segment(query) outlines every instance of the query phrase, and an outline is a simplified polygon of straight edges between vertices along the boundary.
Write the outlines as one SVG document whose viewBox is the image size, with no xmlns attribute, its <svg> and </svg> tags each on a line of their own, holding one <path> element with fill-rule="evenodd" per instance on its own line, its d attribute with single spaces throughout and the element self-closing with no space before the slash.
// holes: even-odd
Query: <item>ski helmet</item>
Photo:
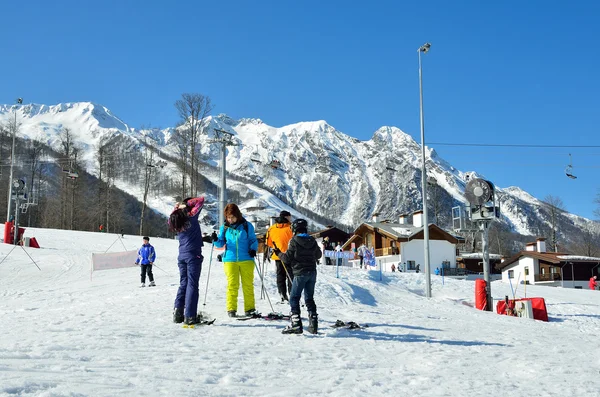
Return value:
<svg viewBox="0 0 600 397">
<path fill-rule="evenodd" d="M 308 228 L 308 224 L 306 220 L 302 219 L 297 219 L 292 222 L 291 227 L 293 233 L 297 233 L 299 231 L 304 231 L 306 232 Z"/>
</svg>

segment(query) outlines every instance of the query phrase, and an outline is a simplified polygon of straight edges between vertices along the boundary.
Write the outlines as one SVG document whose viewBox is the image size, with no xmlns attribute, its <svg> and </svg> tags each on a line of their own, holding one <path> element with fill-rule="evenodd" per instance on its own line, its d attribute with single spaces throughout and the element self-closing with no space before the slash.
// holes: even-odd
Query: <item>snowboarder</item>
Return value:
<svg viewBox="0 0 600 397">
<path fill-rule="evenodd" d="M 244 218 L 236 204 L 230 203 L 224 208 L 225 224 L 220 227 L 219 234 L 213 233 L 212 237 L 216 248 L 226 247 L 222 259 L 225 273 L 227 280 L 227 287 L 226 306 L 229 317 L 236 317 L 239 286 L 241 281 L 244 300 L 245 316 L 252 316 L 256 314 L 253 282 L 255 265 L 254 259 L 256 255 L 258 247 L 254 226 Z"/>
<path fill-rule="evenodd" d="M 149 286 L 155 286 L 154 277 L 152 271 L 152 265 L 155 260 L 156 256 L 154 247 L 150 245 L 148 236 L 143 236 L 143 243 L 142 247 L 138 251 L 138 256 L 136 260 L 136 265 L 140 265 L 141 271 L 141 287 L 145 287 L 146 273 L 148 276 L 150 281 Z"/>
<path fill-rule="evenodd" d="M 315 239 L 307 233 L 308 229 L 307 221 L 303 219 L 298 219 L 293 222 L 291 226 L 294 236 L 290 242 L 287 252 L 283 253 L 275 248 L 275 253 L 281 258 L 283 262 L 290 265 L 294 274 L 293 284 L 290 299 L 291 312 L 290 325 L 285 328 L 281 333 L 288 334 L 298 334 L 303 332 L 302 322 L 300 316 L 300 298 L 303 290 L 304 292 L 304 299 L 308 314 L 309 324 L 308 331 L 313 334 L 317 333 L 318 325 L 318 317 L 316 305 L 314 301 L 314 290 L 317 276 L 316 263 L 321 258 L 322 253 Z"/>
<path fill-rule="evenodd" d="M 202 252 L 203 240 L 198 218 L 204 203 L 204 197 L 184 199 L 183 203 L 177 203 L 169 218 L 169 224 L 170 230 L 178 234 L 179 245 L 178 266 L 180 274 L 180 283 L 174 305 L 173 322 L 178 323 L 183 322 L 187 325 L 199 323 L 201 318 L 197 313 L 199 294 L 199 281 L 203 259 Z"/>
<path fill-rule="evenodd" d="M 275 219 L 275 224 L 268 229 L 267 234 L 267 246 L 274 249 L 276 245 L 280 251 L 286 253 L 288 245 L 293 236 L 290 225 L 291 219 L 291 214 L 287 211 L 281 211 L 278 218 Z M 288 293 L 291 293 L 293 274 L 290 268 L 283 263 L 278 256 L 273 253 L 272 257 L 275 261 L 276 267 L 277 285 L 281 300 L 281 304 L 288 300 L 289 303 Z"/>
<path fill-rule="evenodd" d="M 590 278 L 589 283 L 589 287 L 591 290 L 595 290 L 597 285 L 596 278 L 597 280 L 597 276 L 594 275 L 594 276 Z"/>
</svg>

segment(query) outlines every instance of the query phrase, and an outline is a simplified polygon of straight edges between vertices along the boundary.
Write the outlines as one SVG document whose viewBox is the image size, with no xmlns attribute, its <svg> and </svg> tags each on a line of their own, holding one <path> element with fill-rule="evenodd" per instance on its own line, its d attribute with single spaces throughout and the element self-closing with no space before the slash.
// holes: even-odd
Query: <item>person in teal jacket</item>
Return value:
<svg viewBox="0 0 600 397">
<path fill-rule="evenodd" d="M 220 227 L 219 234 L 213 233 L 214 247 L 219 248 L 225 246 L 225 253 L 221 256 L 227 281 L 227 288 L 226 305 L 229 317 L 237 317 L 237 301 L 239 288 L 241 279 L 244 302 L 245 315 L 250 316 L 256 314 L 254 291 L 254 271 L 255 265 L 254 260 L 258 247 L 254 226 L 244 218 L 236 204 L 230 203 L 224 208 L 225 224 Z"/>
</svg>

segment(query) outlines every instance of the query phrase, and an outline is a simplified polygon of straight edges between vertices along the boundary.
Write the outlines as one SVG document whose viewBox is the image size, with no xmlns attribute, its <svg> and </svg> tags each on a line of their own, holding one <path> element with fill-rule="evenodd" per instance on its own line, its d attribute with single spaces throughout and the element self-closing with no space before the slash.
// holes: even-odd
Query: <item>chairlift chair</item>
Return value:
<svg viewBox="0 0 600 397">
<path fill-rule="evenodd" d="M 74 171 L 69 171 L 69 174 L 68 172 L 67 177 L 73 180 L 79 177 L 78 172 Z"/>
<path fill-rule="evenodd" d="M 276 159 L 274 159 L 268 164 L 274 169 L 279 169 L 281 165 L 280 161 Z"/>
<path fill-rule="evenodd" d="M 565 172 L 566 176 L 572 179 L 577 179 L 577 175 L 576 177 L 573 173 L 572 161 L 571 154 L 569 154 L 570 162 L 569 160 L 569 165 L 566 167 Z"/>
<path fill-rule="evenodd" d="M 256 149 L 252 152 L 251 157 L 251 161 L 252 161 L 259 164 L 263 162 L 261 161 L 258 150 L 258 146 L 256 146 Z"/>
</svg>

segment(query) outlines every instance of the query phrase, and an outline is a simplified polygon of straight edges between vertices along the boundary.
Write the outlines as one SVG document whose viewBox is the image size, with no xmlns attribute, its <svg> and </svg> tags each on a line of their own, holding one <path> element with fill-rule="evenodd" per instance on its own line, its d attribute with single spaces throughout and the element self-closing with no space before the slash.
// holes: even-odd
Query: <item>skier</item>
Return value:
<svg viewBox="0 0 600 397">
<path fill-rule="evenodd" d="M 291 324 L 282 331 L 283 334 L 298 334 L 303 332 L 302 322 L 300 316 L 300 298 L 303 290 L 304 292 L 304 299 L 308 313 L 309 324 L 308 331 L 313 334 L 317 333 L 318 325 L 318 318 L 316 305 L 313 298 L 317 274 L 316 263 L 321 257 L 322 253 L 315 239 L 311 236 L 307 234 L 308 226 L 307 221 L 303 219 L 297 219 L 291 225 L 294 236 L 290 242 L 287 252 L 283 253 L 275 248 L 275 253 L 281 258 L 283 262 L 290 265 L 294 274 L 292 290 L 290 295 L 291 317 Z"/>
<path fill-rule="evenodd" d="M 323 240 L 323 251 L 332 251 L 333 249 L 333 247 L 329 239 L 329 237 L 325 237 Z M 325 259 L 326 261 L 326 265 L 332 265 L 331 260 L 331 259 L 328 255 Z"/>
<path fill-rule="evenodd" d="M 259 243 L 256 238 L 254 226 L 244 218 L 236 204 L 230 203 L 224 208 L 225 224 L 221 226 L 218 235 L 213 232 L 212 237 L 216 248 L 226 247 L 222 259 L 227 280 L 227 289 L 226 306 L 229 317 L 237 317 L 237 302 L 239 287 L 241 281 L 244 300 L 245 316 L 252 316 L 256 314 L 253 282 L 254 278 L 255 259 Z"/>
<path fill-rule="evenodd" d="M 268 247 L 275 248 L 275 246 L 284 253 L 287 251 L 288 245 L 293 236 L 290 225 L 291 219 L 291 214 L 287 211 L 281 211 L 278 218 L 274 221 L 277 222 L 267 230 L 267 239 L 266 239 Z M 277 285 L 281 300 L 281 304 L 288 300 L 289 303 L 288 292 L 291 292 L 293 275 L 290 268 L 283 263 L 277 255 L 274 252 L 271 258 L 275 260 L 276 266 Z"/>
<path fill-rule="evenodd" d="M 597 285 L 596 278 L 597 280 L 597 276 L 594 275 L 594 276 L 590 278 L 589 283 L 589 287 L 591 290 L 595 290 Z"/>
<path fill-rule="evenodd" d="M 358 249 L 358 254 L 360 262 L 360 266 L 361 270 L 363 268 L 363 264 L 366 248 L 366 247 L 363 242 L 359 248 Z"/>
<path fill-rule="evenodd" d="M 141 269 L 141 287 L 145 287 L 146 273 L 148 276 L 150 281 L 149 286 L 155 286 L 154 277 L 152 271 L 152 265 L 155 260 L 156 256 L 154 247 L 150 245 L 148 236 L 143 236 L 143 243 L 142 247 L 138 251 L 138 256 L 135 263 L 136 265 L 140 265 Z"/>
<path fill-rule="evenodd" d="M 342 253 L 343 251 L 341 244 L 342 243 L 337 243 L 334 250 L 335 252 Z M 343 262 L 343 260 L 341 256 L 337 258 L 337 264 L 338 266 L 342 266 Z M 335 243 L 334 244 L 335 246 Z"/>
<path fill-rule="evenodd" d="M 203 243 L 201 230 L 198 220 L 199 215 L 204 203 L 204 197 L 184 199 L 183 203 L 177 203 L 169 218 L 169 226 L 171 231 L 177 232 L 179 243 L 178 265 L 180 273 L 180 283 L 174 305 L 173 322 L 178 323 L 184 322 L 188 325 L 199 323 L 201 318 L 197 314 L 197 310 L 199 295 L 199 280 L 203 261 L 202 250 Z"/>
<path fill-rule="evenodd" d="M 394 272 L 396 271 L 396 268 L 394 264 L 392 264 L 391 267 L 391 271 Z"/>
</svg>

